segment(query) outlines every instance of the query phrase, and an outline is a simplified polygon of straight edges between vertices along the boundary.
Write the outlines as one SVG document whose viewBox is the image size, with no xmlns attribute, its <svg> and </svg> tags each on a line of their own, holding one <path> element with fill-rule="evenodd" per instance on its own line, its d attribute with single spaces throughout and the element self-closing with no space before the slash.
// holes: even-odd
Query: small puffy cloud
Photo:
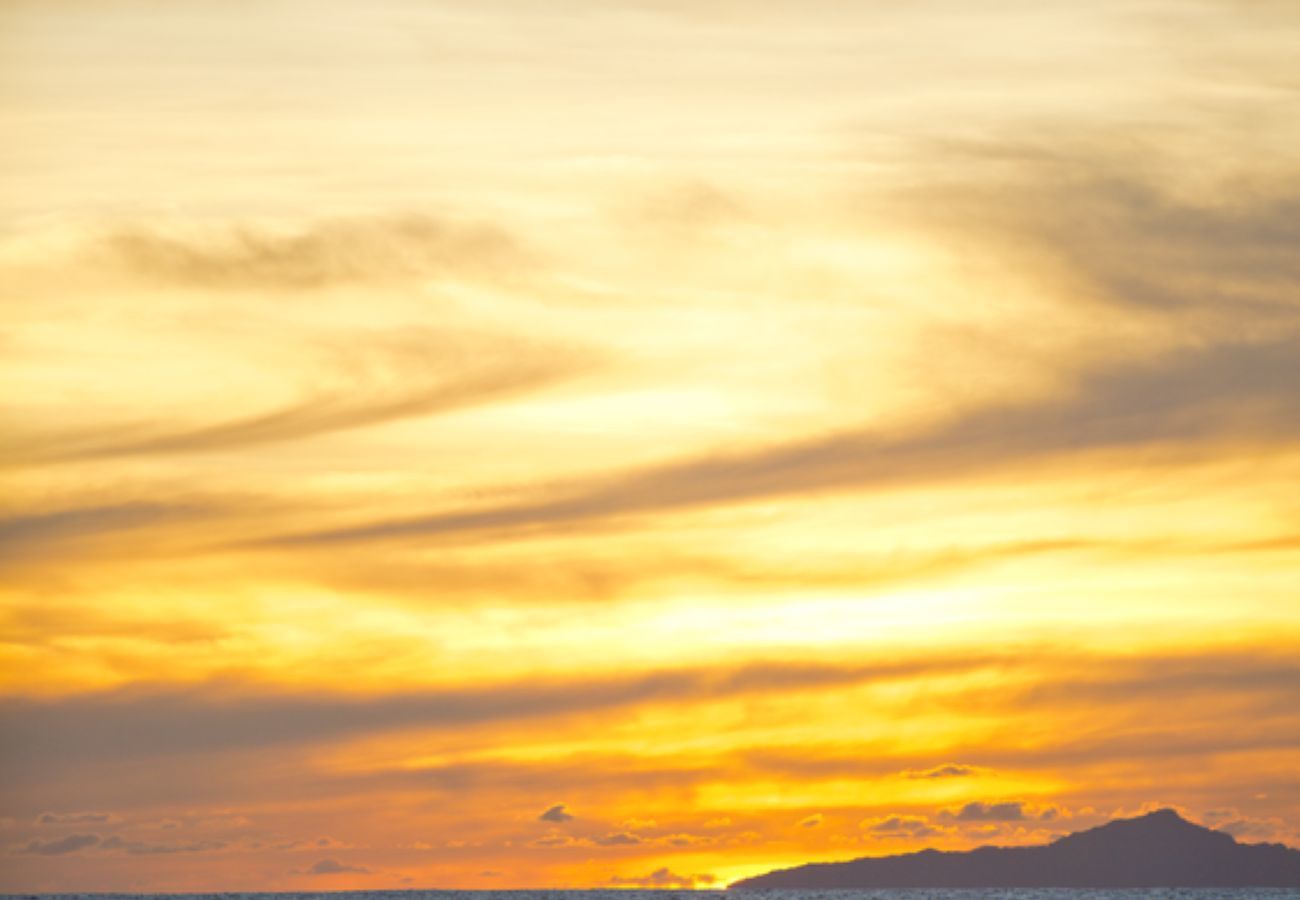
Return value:
<svg viewBox="0 0 1300 900">
<path fill-rule="evenodd" d="M 917 838 L 933 836 L 941 833 L 926 818 L 921 817 L 893 815 L 885 818 L 865 820 L 859 824 L 872 838 Z"/>
<path fill-rule="evenodd" d="M 975 775 L 979 771 L 976 767 L 962 764 L 945 764 L 924 770 L 906 770 L 902 773 L 903 777 L 910 779 L 937 779 L 967 777 Z"/>
<path fill-rule="evenodd" d="M 70 854 L 98 845 L 100 841 L 99 835 L 87 833 L 85 834 L 72 834 L 61 838 L 53 839 L 47 841 L 35 840 L 30 841 L 20 852 L 26 854 L 49 856 L 54 856 Z"/>
<path fill-rule="evenodd" d="M 596 839 L 595 843 L 601 846 L 629 846 L 643 843 L 641 836 L 628 832 L 616 832 Z"/>
<path fill-rule="evenodd" d="M 547 822 L 560 823 L 573 820 L 574 816 L 567 812 L 565 804 L 556 804 L 538 816 L 538 820 Z"/>
<path fill-rule="evenodd" d="M 814 828 L 820 826 L 824 820 L 822 814 L 815 813 L 799 821 L 798 826 L 804 828 Z"/>
<path fill-rule="evenodd" d="M 37 819 L 38 824 L 45 825 L 84 824 L 113 824 L 121 821 L 120 817 L 110 813 L 98 812 L 70 812 L 62 813 L 44 812 Z"/>
<path fill-rule="evenodd" d="M 1023 821 L 1028 818 L 1023 803 L 1017 801 L 988 804 L 981 802 L 972 802 L 965 805 L 955 812 L 946 810 L 941 816 L 959 822 L 1014 822 Z"/>
<path fill-rule="evenodd" d="M 641 877 L 613 877 L 606 883 L 610 886 L 625 887 L 690 889 L 714 884 L 717 880 L 715 875 L 707 874 L 679 875 L 672 872 L 666 867 L 661 867 L 648 875 Z"/>
<path fill-rule="evenodd" d="M 328 858 L 319 861 L 310 867 L 305 874 L 314 875 L 327 875 L 351 873 L 367 874 L 371 871 L 364 867 L 345 864 Z"/>
</svg>

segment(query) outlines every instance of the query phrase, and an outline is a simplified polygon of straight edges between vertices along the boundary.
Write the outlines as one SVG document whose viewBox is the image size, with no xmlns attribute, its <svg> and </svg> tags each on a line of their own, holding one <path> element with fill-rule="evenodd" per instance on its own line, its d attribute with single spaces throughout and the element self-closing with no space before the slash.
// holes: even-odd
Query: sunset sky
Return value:
<svg viewBox="0 0 1300 900">
<path fill-rule="evenodd" d="M 1160 805 L 1248 840 L 1300 841 L 1300 5 L 1290 0 L 617 0 L 0 0 L 0 827 L 0 891 L 719 886 L 777 866 L 941 847 L 1031 843 Z"/>
</svg>

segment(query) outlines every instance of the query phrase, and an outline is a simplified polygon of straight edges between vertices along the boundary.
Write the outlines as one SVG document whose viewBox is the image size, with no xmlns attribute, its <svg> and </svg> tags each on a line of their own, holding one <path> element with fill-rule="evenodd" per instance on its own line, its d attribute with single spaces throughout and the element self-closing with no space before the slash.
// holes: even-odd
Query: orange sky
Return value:
<svg viewBox="0 0 1300 900">
<path fill-rule="evenodd" d="M 1300 139 L 1300 13 L 1293 3 L 1202 0 L 881 3 L 535 0 L 267 0 L 9 0 L 0 7 L 0 394 L 7 437 L 0 449 L 0 891 L 717 886 L 786 863 L 988 843 L 1030 843 L 1159 804 L 1246 839 L 1300 842 Z"/>
</svg>

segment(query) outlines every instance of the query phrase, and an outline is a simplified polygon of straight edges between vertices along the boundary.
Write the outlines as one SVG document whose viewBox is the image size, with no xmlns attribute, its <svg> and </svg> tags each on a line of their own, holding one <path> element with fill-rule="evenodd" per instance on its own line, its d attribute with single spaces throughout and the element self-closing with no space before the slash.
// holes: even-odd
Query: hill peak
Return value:
<svg viewBox="0 0 1300 900">
<path fill-rule="evenodd" d="M 1191 824 L 1189 821 L 1181 817 L 1178 812 L 1171 808 L 1166 807 L 1152 811 L 1140 816 L 1134 817 L 1137 820 L 1146 820 L 1150 821 L 1159 820 L 1175 820 Z"/>
<path fill-rule="evenodd" d="M 1300 887 L 1300 851 L 1278 845 L 1238 844 L 1233 836 L 1190 822 L 1171 809 L 1165 808 L 1066 835 L 1047 845 L 1024 847 L 983 847 L 971 852 L 936 853 L 932 850 L 887 857 L 864 858 L 841 863 L 816 864 L 774 872 L 732 885 L 737 889 L 772 888 L 797 889 L 921 887 L 1211 887 L 1260 886 Z"/>
<path fill-rule="evenodd" d="M 1176 810 L 1167 807 L 1158 809 L 1133 817 L 1113 820 L 1102 827 L 1124 823 L 1130 823 L 1163 828 L 1174 827 L 1193 828 L 1206 830 L 1204 826 L 1199 825 L 1181 816 Z"/>
<path fill-rule="evenodd" d="M 1185 819 L 1173 809 L 1163 808 L 1136 817 L 1116 819 L 1097 827 L 1067 835 L 1057 840 L 1053 845 L 1098 845 L 1115 844 L 1117 848 L 1130 843 L 1149 845 L 1153 850 L 1176 846 L 1218 845 L 1235 843 L 1235 838 L 1226 833 L 1213 830 Z"/>
</svg>

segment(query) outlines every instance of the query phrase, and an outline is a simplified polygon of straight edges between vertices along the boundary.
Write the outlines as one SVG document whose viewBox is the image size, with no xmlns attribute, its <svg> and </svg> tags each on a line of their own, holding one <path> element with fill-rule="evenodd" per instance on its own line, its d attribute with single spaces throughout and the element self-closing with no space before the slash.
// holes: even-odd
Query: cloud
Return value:
<svg viewBox="0 0 1300 900">
<path fill-rule="evenodd" d="M 1007 692 L 969 694 L 959 685 L 929 693 L 931 702 L 981 714 L 1094 715 L 1123 698 L 1123 711 L 1141 711 L 1141 729 L 1123 721 L 1090 735 L 1046 736 L 1032 749 L 984 747 L 968 763 L 1008 771 L 1038 771 L 1051 766 L 1138 765 L 1204 756 L 1295 747 L 1294 722 L 1288 717 L 1300 673 L 1292 656 L 1256 646 L 1239 652 L 1181 653 L 1137 659 L 1042 648 L 983 658 L 962 654 L 836 664 L 724 666 L 630 674 L 622 679 L 565 680 L 357 697 L 292 692 L 256 693 L 232 684 L 180 690 L 135 688 L 77 696 L 0 700 L 0 730 L 11 737 L 0 748 L 0 792 L 17 808 L 82 803 L 117 809 L 156 802 L 222 803 L 282 791 L 427 791 L 452 796 L 485 791 L 513 791 L 523 795 L 560 791 L 671 789 L 707 782 L 721 770 L 816 782 L 859 776 L 886 778 L 910 760 L 887 747 L 743 747 L 726 757 L 664 761 L 622 754 L 534 763 L 475 760 L 416 768 L 403 767 L 344 775 L 270 773 L 252 762 L 273 753 L 295 759 L 293 746 L 317 746 L 397 729 L 462 729 L 473 723 L 511 723 L 511 729 L 556 728 L 566 715 L 625 714 L 646 704 L 668 703 L 683 707 L 716 699 L 805 690 L 830 690 L 981 671 L 1010 676 Z M 1214 697 L 1250 713 L 1251 728 L 1206 728 L 1165 712 L 1183 708 L 1174 698 L 1200 703 Z"/>
<path fill-rule="evenodd" d="M 572 847 L 586 847 L 593 846 L 591 839 L 575 837 L 557 832 L 553 832 L 534 839 L 528 842 L 526 846 L 537 848 Z"/>
<path fill-rule="evenodd" d="M 370 282 L 390 282 L 431 277 L 508 277 L 535 268 L 536 262 L 514 237 L 499 229 L 483 225 L 468 225 L 415 214 L 382 218 L 325 219 L 291 232 L 252 227 L 238 227 L 204 234 L 176 235 L 138 228 L 120 230 L 103 238 L 94 252 L 136 275 L 165 283 L 195 288 L 239 290 L 262 289 L 303 290 Z"/>
<path fill-rule="evenodd" d="M 674 873 L 665 866 L 643 877 L 614 877 L 607 882 L 607 886 L 625 887 L 690 889 L 714 884 L 718 880 L 712 874 L 690 875 L 679 875 Z"/>
<path fill-rule="evenodd" d="M 696 846 L 713 843 L 715 839 L 709 836 L 684 833 L 676 833 L 657 838 L 655 842 L 680 847 Z"/>
<path fill-rule="evenodd" d="M 628 718 L 644 703 L 669 703 L 688 715 L 692 704 L 768 691 L 809 689 L 825 698 L 856 685 L 929 682 L 924 694 L 937 713 L 950 707 L 961 715 L 1010 716 L 1038 738 L 1031 747 L 959 747 L 971 764 L 1012 773 L 1145 771 L 1157 762 L 1172 784 L 1191 790 L 1198 760 L 1211 756 L 1295 750 L 1293 703 L 1300 668 L 1288 655 L 1260 646 L 1233 653 L 1173 654 L 1142 659 L 1082 653 L 1050 647 L 1020 648 L 1006 658 L 975 659 L 964 654 L 895 660 L 896 670 L 878 669 L 879 682 L 849 669 L 742 671 L 727 667 L 693 671 L 689 679 L 593 705 L 584 681 L 492 686 L 461 698 L 477 717 L 431 706 L 413 712 L 404 705 L 447 692 L 368 696 L 354 708 L 352 697 L 288 693 L 252 696 L 233 685 L 160 693 L 136 689 L 75 697 L 0 701 L 0 729 L 12 738 L 0 747 L 0 791 L 16 812 L 63 803 L 127 810 L 157 804 L 223 804 L 303 795 L 364 796 L 382 792 L 443 798 L 558 795 L 682 794 L 715 781 L 720 770 L 744 779 L 822 784 L 856 778 L 888 779 L 914 760 L 914 751 L 877 743 L 844 747 L 744 745 L 718 756 L 648 757 L 633 753 L 592 754 L 561 760 L 473 759 L 421 766 L 379 766 L 365 772 L 327 773 L 306 765 L 273 765 L 266 760 L 302 760 L 307 750 L 396 728 L 465 732 L 473 722 L 494 723 L 492 741 L 526 741 L 572 727 L 588 729 L 599 713 Z M 1279 783 L 1244 766 L 1242 774 L 1215 790 L 1205 805 L 1224 805 L 1232 789 L 1247 795 Z M 1007 692 L 967 691 L 968 680 L 926 677 L 977 672 L 1006 680 Z M 518 714 L 505 697 L 542 687 L 566 694 L 575 705 L 553 704 L 545 694 L 530 694 L 529 711 Z M 1191 703 L 1238 711 L 1213 722 L 1188 721 L 1176 713 Z M 1090 699 L 1090 680 L 1099 680 L 1122 701 Z M 1064 707 L 1054 697 L 1058 690 L 1081 694 Z M 1054 686 L 1038 700 L 1031 689 L 1013 685 Z M 1089 734 L 1059 722 L 1094 725 Z M 1098 727 L 1100 711 L 1114 716 Z"/>
<path fill-rule="evenodd" d="M 1224 154 L 1219 167 L 1187 166 L 1188 157 L 1168 151 L 1179 143 L 1166 131 L 1130 130 L 1123 141 L 1082 124 L 1040 123 L 1033 129 L 916 143 L 914 162 L 929 174 L 902 188 L 884 206 L 891 217 L 916 222 L 924 232 L 953 248 L 972 247 L 982 260 L 996 259 L 1001 268 L 1040 277 L 1063 304 L 1089 303 L 1093 314 L 1110 316 L 1118 323 L 1162 324 L 1182 329 L 1192 325 L 1215 341 L 1292 329 L 1300 319 L 1300 168 L 1259 163 L 1268 153 Z M 1219 122 L 1224 135 L 1240 122 Z"/>
<path fill-rule="evenodd" d="M 577 791 L 614 793 L 658 790 L 664 794 L 684 792 L 691 786 L 707 782 L 727 760 L 685 758 L 671 759 L 648 757 L 633 753 L 590 754 L 568 760 L 517 762 L 494 760 L 470 761 L 412 768 L 384 768 L 360 776 L 331 778 L 322 782 L 337 791 L 382 790 L 468 796 L 488 793 L 527 794 L 558 787 Z M 552 829 L 535 842 L 538 846 L 593 846 L 597 842 L 585 837 L 576 837 Z M 646 843 L 659 842 L 661 838 L 642 838 Z M 306 783 L 323 783 L 318 779 Z"/>
<path fill-rule="evenodd" d="M 381 593 L 400 602 L 423 606 L 427 603 L 429 584 L 437 584 L 441 596 L 465 597 L 467 601 L 496 602 L 507 593 L 515 602 L 568 604 L 618 600 L 632 591 L 688 579 L 739 587 L 851 587 L 859 589 L 948 576 L 992 564 L 1073 553 L 1132 555 L 1135 539 L 1106 541 L 1070 538 L 976 544 L 858 554 L 847 560 L 754 560 L 666 550 L 649 557 L 590 555 L 579 547 L 561 552 L 553 544 L 538 552 L 522 541 L 511 546 L 508 564 L 487 561 L 468 546 L 432 557 L 400 546 L 378 547 L 372 544 L 334 548 L 327 561 L 318 554 L 296 555 L 288 565 L 295 565 L 317 584 L 370 594 Z M 1241 552 L 1286 552 L 1288 545 L 1246 547 L 1203 541 L 1142 542 L 1142 549 L 1172 555 Z M 43 620 L 51 615 L 42 605 L 22 612 L 26 620 Z M 36 636 L 49 634 L 54 629 L 42 628 Z"/>
<path fill-rule="evenodd" d="M 1240 841 L 1274 841 L 1290 838 L 1291 834 L 1283 820 L 1275 817 L 1265 818 L 1254 817 L 1243 814 L 1234 808 L 1209 810 L 1201 817 L 1208 826 L 1231 835 Z"/>
<path fill-rule="evenodd" d="M 10 638 L 31 647 L 39 647 L 59 640 L 87 636 L 103 639 L 119 638 L 160 643 L 175 646 L 191 644 L 211 644 L 230 637 L 231 630 L 217 623 L 183 619 L 170 619 L 166 616 L 71 604 L 58 608 L 33 604 L 29 606 L 15 606 L 4 614 L 4 627 Z M 57 552 L 57 546 L 50 551 Z"/>
<path fill-rule="evenodd" d="M 575 817 L 566 811 L 566 804 L 556 804 L 545 811 L 538 816 L 538 820 L 555 823 L 560 823 L 573 820 Z"/>
<path fill-rule="evenodd" d="M 346 341 L 312 347 L 323 359 L 322 372 L 312 373 L 312 382 L 332 385 L 280 406 L 221 421 L 178 428 L 169 423 L 130 423 L 61 434 L 28 435 L 13 442 L 0 461 L 11 464 L 60 462 L 99 458 L 206 453 L 295 441 L 402 420 L 444 414 L 525 394 L 590 371 L 597 365 L 594 352 L 567 344 L 554 346 L 506 336 L 463 332 L 445 333 L 409 328 L 398 331 L 350 332 Z"/>
<path fill-rule="evenodd" d="M 631 846 L 643 843 L 642 838 L 635 834 L 628 832 L 618 832 L 608 834 L 602 837 L 595 839 L 596 844 L 602 846 Z"/>
<path fill-rule="evenodd" d="M 27 559 L 40 548 L 55 547 L 67 542 L 165 524 L 173 524 L 211 513 L 212 509 L 196 504 L 178 504 L 143 502 L 83 506 L 0 518 L 0 559 L 12 558 Z"/>
<path fill-rule="evenodd" d="M 80 824 L 113 824 L 121 821 L 120 817 L 112 813 L 96 812 L 74 812 L 62 813 L 44 812 L 37 819 L 38 824 L 45 825 Z"/>
<path fill-rule="evenodd" d="M 872 838 L 917 838 L 933 836 L 942 833 L 923 817 L 895 815 L 883 818 L 865 820 L 859 824 Z"/>
<path fill-rule="evenodd" d="M 192 688 L 134 687 L 62 698 L 0 698 L 0 723 L 14 738 L 0 747 L 0 759 L 10 764 L 92 759 L 102 763 L 122 758 L 145 758 L 184 753 L 205 753 L 335 739 L 412 727 L 455 727 L 473 723 L 526 720 L 631 707 L 644 704 L 723 698 L 905 679 L 933 673 L 966 671 L 1015 661 L 1003 657 L 966 655 L 949 658 L 909 658 L 861 663 L 784 663 L 775 661 L 745 665 L 655 670 L 611 678 L 519 682 L 358 698 L 325 694 L 256 692 L 231 684 Z"/>
<path fill-rule="evenodd" d="M 333 859 L 322 859 L 307 869 L 305 874 L 316 875 L 328 875 L 354 873 L 363 874 L 370 874 L 369 868 L 341 863 Z"/>
<path fill-rule="evenodd" d="M 907 770 L 902 773 L 905 778 L 916 780 L 939 779 L 969 777 L 977 774 L 979 770 L 973 766 L 957 764 L 945 764 L 926 770 Z"/>
<path fill-rule="evenodd" d="M 947 216 L 957 230 L 1002 238 L 994 251 L 1024 260 L 1034 254 L 1051 259 L 1086 286 L 1092 295 L 1126 312 L 1173 314 L 1204 312 L 1253 317 L 1261 321 L 1294 321 L 1300 307 L 1295 290 L 1300 281 L 1300 177 L 1293 173 L 1278 174 L 1266 182 L 1244 180 L 1190 195 L 1167 188 L 1159 178 L 1108 160 L 1101 149 L 1086 150 L 1066 140 L 1052 149 L 995 142 L 975 148 L 947 144 L 943 152 L 950 159 L 968 152 L 1020 154 L 1014 183 L 998 182 L 995 188 L 951 184 L 921 191 L 942 202 L 923 206 L 927 215 Z"/>
<path fill-rule="evenodd" d="M 1070 687 L 1053 679 L 1046 679 L 1013 690 L 1016 701 L 1058 707 L 1077 704 L 1101 705 L 1133 697 L 1141 697 L 1149 701 L 1167 701 L 1177 698 L 1228 692 L 1265 697 L 1300 689 L 1300 664 L 1284 656 L 1261 648 L 1259 658 L 1251 660 L 1229 650 L 1196 654 L 1168 654 L 1159 665 L 1133 660 L 1116 660 L 1117 666 L 1109 672 L 1081 673 L 1077 682 Z M 1149 668 L 1148 681 L 1137 685 L 1136 671 Z"/>
<path fill-rule="evenodd" d="M 1300 394 L 1293 387 L 1300 379 L 1300 335 L 1285 335 L 1256 342 L 1196 348 L 1155 359 L 1098 368 L 1082 377 L 1072 394 L 1051 400 L 978 410 L 912 435 L 888 436 L 869 430 L 853 430 L 742 453 L 718 454 L 586 481 L 542 499 L 281 536 L 270 543 L 314 545 L 471 533 L 496 529 L 520 530 L 600 520 L 622 515 L 659 513 L 680 508 L 738 503 L 817 490 L 853 490 L 980 474 L 1034 462 L 1067 459 L 1093 451 L 1168 446 L 1189 447 L 1226 438 L 1291 440 L 1300 435 Z"/>
<path fill-rule="evenodd" d="M 813 828 L 821 826 L 824 820 L 822 814 L 816 813 L 806 817 L 798 822 L 798 826 L 804 828 Z"/>
<path fill-rule="evenodd" d="M 1186 448 L 1221 439 L 1294 440 L 1300 427 L 1300 400 L 1290 388 L 1300 377 L 1300 293 L 1300 197 L 1295 178 L 1188 199 L 1134 173 L 1117 174 L 1113 166 L 1061 152 L 999 145 L 992 150 L 1030 160 L 1011 183 L 942 184 L 929 205 L 908 194 L 909 207 L 951 211 L 960 234 L 991 234 L 991 253 L 1008 255 L 1017 265 L 1046 255 L 1127 317 L 1190 308 L 1218 315 L 1215 329 L 1189 329 L 1177 349 L 1162 348 L 1141 359 L 1112 354 L 1079 373 L 1061 373 L 1074 384 L 1066 394 L 1044 401 L 979 409 L 922 431 L 893 435 L 859 427 L 744 452 L 720 452 L 652 468 L 616 472 L 501 504 L 464 509 L 432 510 L 423 516 L 372 521 L 284 536 L 290 542 L 331 543 L 502 530 L 545 532 L 544 527 L 825 490 L 851 490 L 964 476 L 1094 451 L 1181 445 Z M 947 154 L 987 155 L 991 150 L 946 147 Z"/>
<path fill-rule="evenodd" d="M 965 805 L 955 812 L 946 811 L 940 815 L 959 822 L 1014 822 L 1023 821 L 1028 818 L 1022 802 L 1005 802 L 989 804 L 981 802 L 972 802 Z"/>
<path fill-rule="evenodd" d="M 226 849 L 227 845 L 225 841 L 206 840 L 170 843 L 154 843 L 128 839 L 115 835 L 104 840 L 100 845 L 101 849 L 108 851 L 118 851 L 137 856 L 150 856 L 208 852 Z"/>
<path fill-rule="evenodd" d="M 292 839 L 268 844 L 261 841 L 253 841 L 250 846 L 257 848 L 265 847 L 272 850 L 281 851 L 303 849 L 350 849 L 351 845 L 330 837 L 323 837 L 314 839 Z M 416 842 L 413 846 L 423 849 L 427 849 L 433 846 L 422 842 Z"/>
<path fill-rule="evenodd" d="M 47 840 L 31 840 L 19 853 L 46 856 L 58 856 L 76 853 L 80 851 L 101 844 L 99 835 L 91 833 L 79 833 L 65 836 L 60 838 Z"/>
</svg>

